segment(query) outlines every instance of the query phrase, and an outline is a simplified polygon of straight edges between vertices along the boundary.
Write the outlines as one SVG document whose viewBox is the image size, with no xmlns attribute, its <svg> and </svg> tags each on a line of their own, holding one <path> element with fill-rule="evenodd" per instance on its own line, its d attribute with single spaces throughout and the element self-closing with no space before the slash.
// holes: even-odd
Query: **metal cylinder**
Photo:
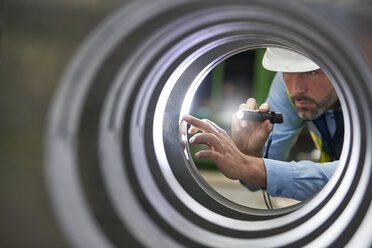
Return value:
<svg viewBox="0 0 372 248">
<path fill-rule="evenodd" d="M 371 198 L 371 119 L 372 91 L 370 84 L 372 73 L 362 40 L 369 39 L 365 30 L 353 28 L 358 21 L 355 8 L 290 1 L 249 0 L 215 1 L 184 0 L 180 1 L 153 0 L 149 1 L 136 1 L 120 9 L 101 24 L 87 39 L 66 70 L 55 95 L 49 114 L 45 148 L 46 174 L 53 204 L 64 232 L 72 245 L 78 247 L 268 247 L 333 246 L 356 245 L 369 247 L 372 243 L 367 226 L 372 217 Z M 276 46 L 294 49 L 308 56 L 324 70 L 334 85 L 344 110 L 345 138 L 339 167 L 328 183 L 316 196 L 295 206 L 274 210 L 260 210 L 241 206 L 226 199 L 213 190 L 199 174 L 190 156 L 185 126 L 181 121 L 183 114 L 188 113 L 193 96 L 204 77 L 221 61 L 239 52 L 267 46 Z"/>
</svg>

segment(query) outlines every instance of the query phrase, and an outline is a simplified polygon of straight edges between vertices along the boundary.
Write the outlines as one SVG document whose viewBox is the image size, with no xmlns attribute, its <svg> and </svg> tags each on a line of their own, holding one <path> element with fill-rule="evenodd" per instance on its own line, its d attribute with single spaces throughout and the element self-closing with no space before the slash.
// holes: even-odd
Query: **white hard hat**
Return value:
<svg viewBox="0 0 372 248">
<path fill-rule="evenodd" d="M 263 58 L 262 64 L 264 68 L 271 71 L 284 72 L 294 73 L 305 72 L 316 70 L 320 68 L 319 66 L 314 63 L 314 62 L 303 55 L 287 49 L 281 48 L 271 47 L 267 48 Z"/>
</svg>

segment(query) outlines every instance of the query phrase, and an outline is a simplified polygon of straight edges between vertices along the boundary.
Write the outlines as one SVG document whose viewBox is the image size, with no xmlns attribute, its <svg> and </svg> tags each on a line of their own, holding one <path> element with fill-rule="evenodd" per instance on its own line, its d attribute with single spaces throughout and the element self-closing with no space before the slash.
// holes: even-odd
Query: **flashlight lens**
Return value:
<svg viewBox="0 0 372 248">
<path fill-rule="evenodd" d="M 244 115 L 244 112 L 242 110 L 238 110 L 236 113 L 237 120 L 238 119 L 240 120 L 243 119 Z"/>
</svg>

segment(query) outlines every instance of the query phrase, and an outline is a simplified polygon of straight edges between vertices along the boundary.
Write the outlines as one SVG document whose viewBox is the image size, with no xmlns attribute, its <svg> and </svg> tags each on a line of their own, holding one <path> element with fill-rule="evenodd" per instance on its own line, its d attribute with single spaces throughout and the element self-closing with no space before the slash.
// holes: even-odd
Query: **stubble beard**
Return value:
<svg viewBox="0 0 372 248">
<path fill-rule="evenodd" d="M 330 94 L 321 102 L 317 102 L 315 99 L 304 96 L 296 96 L 292 97 L 292 101 L 294 102 L 297 100 L 303 99 L 311 102 L 316 106 L 313 108 L 297 108 L 295 104 L 295 107 L 296 111 L 300 118 L 306 120 L 314 120 L 316 119 L 324 113 L 327 109 L 331 109 L 335 104 L 337 101 L 338 103 L 338 97 L 336 93 L 332 94 Z"/>
</svg>

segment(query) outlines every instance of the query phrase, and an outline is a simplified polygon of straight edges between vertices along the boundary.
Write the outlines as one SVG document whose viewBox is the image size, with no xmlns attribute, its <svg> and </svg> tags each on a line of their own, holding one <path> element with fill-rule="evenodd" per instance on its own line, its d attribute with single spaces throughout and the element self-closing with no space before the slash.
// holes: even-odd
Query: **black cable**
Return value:
<svg viewBox="0 0 372 248">
<path fill-rule="evenodd" d="M 268 154 L 270 146 L 271 146 L 273 133 L 274 128 L 274 124 L 273 124 L 271 133 L 268 141 L 267 144 L 264 156 L 264 158 L 268 158 Z"/>
<path fill-rule="evenodd" d="M 266 197 L 266 192 L 263 190 L 262 189 L 263 197 L 264 201 L 267 208 L 267 209 L 271 209 L 270 203 L 269 205 L 267 198 Z"/>
<path fill-rule="evenodd" d="M 266 194 L 268 199 L 269 205 L 271 209 L 274 209 L 274 207 L 273 207 L 270 195 L 265 191 Z"/>
<path fill-rule="evenodd" d="M 263 191 L 263 196 L 267 209 L 273 209 L 273 205 L 272 204 L 270 195 L 264 190 Z M 274 128 L 274 124 L 273 124 L 271 133 L 268 141 L 267 144 L 264 156 L 264 158 L 268 158 L 268 154 L 270 146 L 271 146 L 273 133 Z"/>
</svg>

